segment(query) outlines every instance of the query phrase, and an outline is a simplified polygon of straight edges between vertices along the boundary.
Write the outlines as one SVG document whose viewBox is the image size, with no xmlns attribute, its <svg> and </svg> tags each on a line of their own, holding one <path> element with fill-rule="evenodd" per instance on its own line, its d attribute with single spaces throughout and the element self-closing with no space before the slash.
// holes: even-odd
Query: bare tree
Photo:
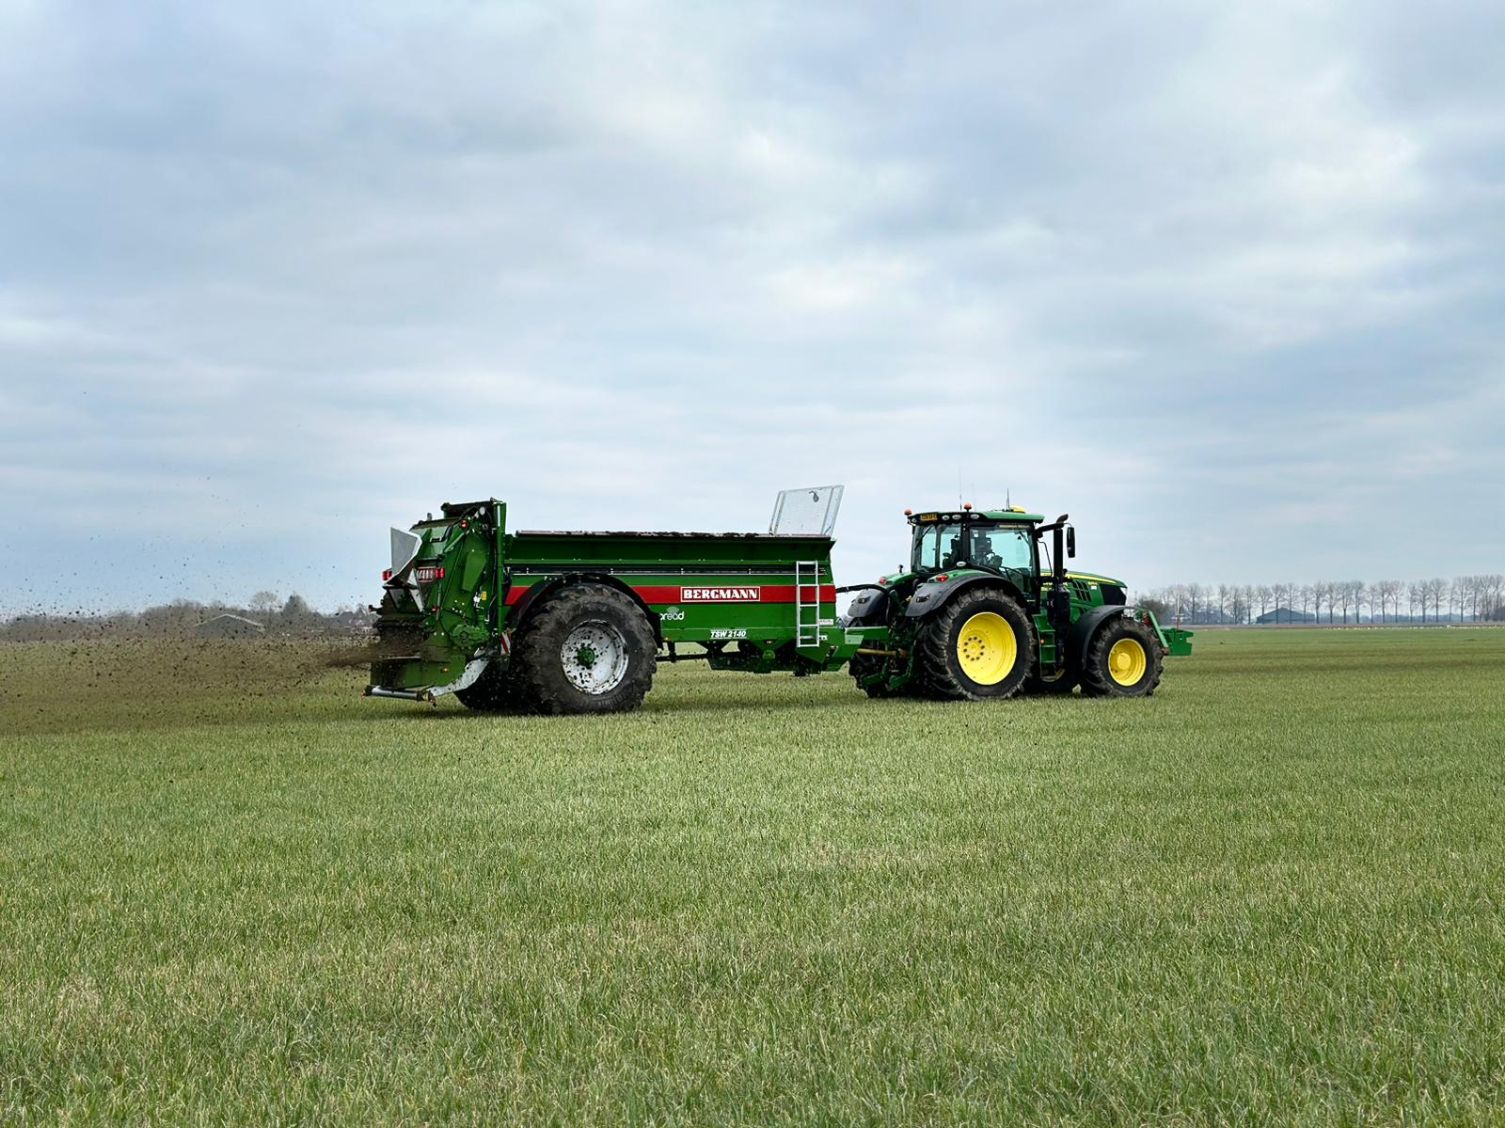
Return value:
<svg viewBox="0 0 1505 1128">
<path fill-rule="evenodd" d="M 1500 574 L 1492 574 L 1484 577 L 1484 590 L 1483 601 L 1485 608 L 1486 617 L 1492 620 L 1500 617 L 1502 602 L 1505 602 L 1505 577 Z"/>
<path fill-rule="evenodd" d="M 1434 621 L 1441 621 L 1444 601 L 1448 599 L 1450 584 L 1445 578 L 1435 578 L 1426 582 L 1425 588 L 1427 596 L 1431 601 L 1434 614 Z"/>
<path fill-rule="evenodd" d="M 1478 622 L 1481 598 L 1484 594 L 1486 577 L 1478 575 L 1472 575 L 1461 578 L 1458 582 L 1468 605 L 1468 612 L 1473 621 Z"/>
<path fill-rule="evenodd" d="M 1384 616 L 1384 607 L 1386 602 L 1390 604 L 1392 619 L 1399 616 L 1399 601 L 1404 586 L 1400 580 L 1391 579 L 1380 582 L 1379 586 L 1382 590 L 1382 620 Z"/>
<path fill-rule="evenodd" d="M 1339 582 L 1333 585 L 1330 595 L 1333 601 L 1341 608 L 1343 625 L 1347 625 L 1350 608 L 1352 603 L 1353 591 L 1351 583 L 1347 582 Z M 1332 614 L 1330 602 L 1330 622 Z"/>
<path fill-rule="evenodd" d="M 1187 585 L 1179 584 L 1173 587 L 1170 593 L 1171 601 L 1175 609 L 1175 617 L 1178 622 L 1183 619 L 1188 602 Z"/>
</svg>

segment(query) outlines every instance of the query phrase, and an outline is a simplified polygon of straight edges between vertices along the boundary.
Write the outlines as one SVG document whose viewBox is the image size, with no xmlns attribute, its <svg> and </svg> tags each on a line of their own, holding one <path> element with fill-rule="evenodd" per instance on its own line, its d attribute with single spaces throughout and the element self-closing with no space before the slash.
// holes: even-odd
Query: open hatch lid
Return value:
<svg viewBox="0 0 1505 1128">
<path fill-rule="evenodd" d="M 769 527 L 769 534 L 790 535 L 804 534 L 832 537 L 844 490 L 842 484 L 782 490 L 777 496 Z"/>
</svg>

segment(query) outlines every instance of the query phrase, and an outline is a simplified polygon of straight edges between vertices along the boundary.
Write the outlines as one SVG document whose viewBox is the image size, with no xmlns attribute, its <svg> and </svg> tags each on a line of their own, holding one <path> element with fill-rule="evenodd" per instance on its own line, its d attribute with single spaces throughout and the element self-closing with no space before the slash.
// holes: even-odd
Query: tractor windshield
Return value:
<svg viewBox="0 0 1505 1128">
<path fill-rule="evenodd" d="M 918 527 L 914 545 L 913 570 L 917 572 L 936 572 L 966 565 L 988 570 L 1019 569 L 1033 571 L 1032 541 L 1028 529 L 1012 525 L 992 525 L 970 522 L 966 524 L 931 524 Z"/>
</svg>

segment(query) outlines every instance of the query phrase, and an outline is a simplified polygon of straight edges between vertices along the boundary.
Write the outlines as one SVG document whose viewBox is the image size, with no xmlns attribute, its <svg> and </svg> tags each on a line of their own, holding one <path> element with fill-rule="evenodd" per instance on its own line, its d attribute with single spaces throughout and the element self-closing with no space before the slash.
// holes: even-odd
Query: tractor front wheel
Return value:
<svg viewBox="0 0 1505 1128">
<path fill-rule="evenodd" d="M 963 591 L 925 623 L 918 638 L 916 659 L 927 694 L 938 698 L 978 700 L 1010 697 L 1018 692 L 1034 665 L 1034 633 L 1028 614 L 1018 602 L 998 590 Z"/>
<path fill-rule="evenodd" d="M 1148 625 L 1124 616 L 1112 619 L 1099 628 L 1088 644 L 1082 665 L 1081 680 L 1084 695 L 1094 697 L 1146 697 L 1153 694 L 1160 681 L 1162 672 L 1162 656 L 1158 639 Z"/>
<path fill-rule="evenodd" d="M 654 632 L 641 608 L 623 593 L 603 584 L 581 583 L 565 587 L 554 594 L 520 627 L 512 655 L 526 705 L 547 715 L 621 712 L 639 709 L 655 674 L 657 645 Z"/>
</svg>

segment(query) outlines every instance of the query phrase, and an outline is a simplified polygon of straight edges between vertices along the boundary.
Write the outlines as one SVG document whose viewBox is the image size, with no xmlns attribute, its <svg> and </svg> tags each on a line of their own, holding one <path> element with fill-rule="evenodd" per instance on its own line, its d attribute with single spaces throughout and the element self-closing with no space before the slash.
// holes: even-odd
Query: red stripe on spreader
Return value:
<svg viewBox="0 0 1505 1128">
<path fill-rule="evenodd" d="M 680 586 L 633 586 L 633 589 L 644 602 L 651 605 L 668 605 L 684 603 L 696 607 L 722 605 L 792 604 L 796 602 L 796 587 L 792 585 L 714 585 L 719 586 L 759 586 L 760 598 L 755 600 L 681 600 L 681 594 L 684 587 L 701 587 L 713 585 L 684 585 Z M 530 589 L 529 587 L 514 587 L 506 596 L 505 602 L 509 607 L 522 600 Z M 820 585 L 819 600 L 823 603 L 833 603 L 837 597 L 834 585 Z"/>
</svg>

